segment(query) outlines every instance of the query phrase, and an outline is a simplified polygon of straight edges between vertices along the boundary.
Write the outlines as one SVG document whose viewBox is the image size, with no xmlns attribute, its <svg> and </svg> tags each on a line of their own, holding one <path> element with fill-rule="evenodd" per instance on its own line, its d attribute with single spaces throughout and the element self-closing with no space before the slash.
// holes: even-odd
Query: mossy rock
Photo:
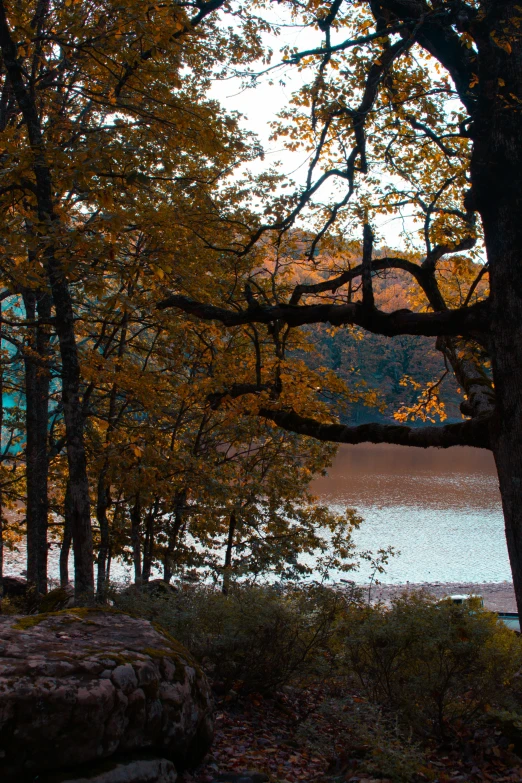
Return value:
<svg viewBox="0 0 522 783">
<path fill-rule="evenodd" d="M 74 598 L 74 593 L 71 588 L 63 587 L 59 587 L 50 591 L 45 595 L 40 598 L 38 608 L 40 613 L 44 613 L 58 611 L 72 605 Z"/>
<path fill-rule="evenodd" d="M 74 607 L 25 617 L 0 617 L 0 699 L 2 703 L 0 722 L 0 747 L 7 750 L 2 769 L 2 783 L 22 780 L 23 776 L 57 772 L 61 769 L 111 758 L 115 753 L 143 751 L 151 749 L 180 768 L 197 764 L 208 749 L 212 734 L 212 699 L 205 675 L 186 649 L 160 627 L 111 608 Z"/>
</svg>

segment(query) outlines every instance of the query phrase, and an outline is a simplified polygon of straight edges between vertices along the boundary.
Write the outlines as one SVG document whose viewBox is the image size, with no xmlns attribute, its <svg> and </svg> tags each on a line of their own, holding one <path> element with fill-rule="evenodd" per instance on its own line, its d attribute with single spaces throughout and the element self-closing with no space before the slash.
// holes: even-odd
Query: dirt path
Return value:
<svg viewBox="0 0 522 783">
<path fill-rule="evenodd" d="M 517 612 L 514 590 L 512 583 L 508 582 L 501 583 L 425 583 L 417 584 L 409 583 L 402 585 L 387 585 L 383 584 L 372 587 L 371 594 L 372 600 L 381 600 L 388 603 L 393 597 L 405 592 L 411 592 L 419 590 L 424 590 L 438 598 L 456 594 L 473 594 L 482 596 L 484 600 L 484 606 L 493 611 Z"/>
</svg>

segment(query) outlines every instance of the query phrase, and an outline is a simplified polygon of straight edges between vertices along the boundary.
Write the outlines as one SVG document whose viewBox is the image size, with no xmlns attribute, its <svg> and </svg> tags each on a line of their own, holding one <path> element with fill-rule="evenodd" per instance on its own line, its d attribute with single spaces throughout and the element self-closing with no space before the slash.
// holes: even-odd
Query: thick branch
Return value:
<svg viewBox="0 0 522 783">
<path fill-rule="evenodd" d="M 416 313 L 405 309 L 387 313 L 374 308 L 369 309 L 359 302 L 340 305 L 322 304 L 302 305 L 298 306 L 286 305 L 267 306 L 257 305 L 246 310 L 230 310 L 209 304 L 205 304 L 180 295 L 172 295 L 156 305 L 159 310 L 175 307 L 204 320 L 216 320 L 229 327 L 255 323 L 271 323 L 278 320 L 282 321 L 293 327 L 316 323 L 329 323 L 335 326 L 350 325 L 357 325 L 371 332 L 389 337 L 404 334 L 431 336 L 447 335 L 452 336 L 472 336 L 488 329 L 488 302 L 481 302 L 465 308 L 426 313 Z"/>
<path fill-rule="evenodd" d="M 491 449 L 490 434 L 490 417 L 477 418 L 459 423 L 440 426 L 426 426 L 415 428 L 401 425 L 370 423 L 357 426 L 347 426 L 340 424 L 326 424 L 292 411 L 275 410 L 263 408 L 259 410 L 260 415 L 272 421 L 280 427 L 294 433 L 309 436 L 322 441 L 339 443 L 358 444 L 367 442 L 376 444 L 385 443 L 406 446 L 448 448 L 454 446 L 470 446 L 480 448 Z"/>
<path fill-rule="evenodd" d="M 470 87 L 473 71 L 476 66 L 474 62 L 474 52 L 463 45 L 460 37 L 454 26 L 457 21 L 451 8 L 431 10 L 423 0 L 380 0 L 380 8 L 392 13 L 398 21 L 407 25 L 417 26 L 416 39 L 420 45 L 436 58 L 450 74 L 455 84 L 457 91 L 462 102 L 470 114 L 474 111 L 477 89 Z"/>
<path fill-rule="evenodd" d="M 334 293 L 342 286 L 354 279 L 361 276 L 363 268 L 362 263 L 342 273 L 336 277 L 317 284 L 298 284 L 295 288 L 289 301 L 290 305 L 297 305 L 303 296 L 317 294 L 329 291 Z M 430 299 L 428 292 L 428 269 L 424 266 L 400 257 L 384 257 L 371 260 L 371 271 L 376 272 L 397 269 L 407 272 L 414 278 Z M 452 247 L 446 246 L 446 253 L 457 252 L 472 246 L 471 239 L 462 241 Z M 437 246 L 438 251 L 441 246 Z M 440 257 L 445 254 L 441 253 Z"/>
</svg>

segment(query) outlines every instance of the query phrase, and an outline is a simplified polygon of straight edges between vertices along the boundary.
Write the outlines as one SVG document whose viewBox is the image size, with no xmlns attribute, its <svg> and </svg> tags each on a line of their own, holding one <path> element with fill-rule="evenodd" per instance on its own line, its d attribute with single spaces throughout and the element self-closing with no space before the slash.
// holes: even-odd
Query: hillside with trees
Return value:
<svg viewBox="0 0 522 783">
<path fill-rule="evenodd" d="M 397 421 L 410 422 L 416 427 L 429 420 L 434 423 L 462 421 L 460 407 L 463 397 L 454 375 L 449 369 L 433 338 L 401 335 L 393 339 L 377 334 L 365 333 L 357 327 L 333 330 L 323 326 L 317 325 L 309 328 L 309 334 L 315 350 L 305 358 L 310 366 L 317 368 L 324 364 L 351 387 L 358 387 L 374 394 L 365 401 L 343 404 L 341 400 L 333 398 L 331 402 L 343 423 L 356 425 L 372 421 L 391 422 Z M 407 309 L 415 298 L 410 283 L 403 275 L 393 274 L 375 282 L 374 289 L 380 305 L 384 309 Z"/>
</svg>

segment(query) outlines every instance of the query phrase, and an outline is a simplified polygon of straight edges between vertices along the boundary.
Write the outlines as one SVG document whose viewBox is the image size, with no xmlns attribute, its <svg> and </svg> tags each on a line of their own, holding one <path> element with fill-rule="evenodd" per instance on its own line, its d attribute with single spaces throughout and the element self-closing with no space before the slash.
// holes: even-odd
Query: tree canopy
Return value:
<svg viewBox="0 0 522 783">
<path fill-rule="evenodd" d="M 63 580 L 70 541 L 74 546 L 76 592 L 90 601 L 94 587 L 91 506 L 95 506 L 99 593 L 103 595 L 110 558 L 130 541 L 136 577 L 142 579 L 161 550 L 166 576 L 185 553 L 179 536 L 189 529 L 212 549 L 217 534 L 225 545 L 224 570 L 231 568 L 231 544 L 250 562 L 289 563 L 284 548 L 260 551 L 259 545 L 293 529 L 303 548 L 318 545 L 316 526 L 341 524 L 310 509 L 305 478 L 326 466 L 332 448 L 305 440 L 449 447 L 462 444 L 493 450 L 497 464 L 517 599 L 522 608 L 522 336 L 519 113 L 522 96 L 520 8 L 507 0 L 339 0 L 278 3 L 285 22 L 315 32 L 318 44 L 304 51 L 286 46 L 271 59 L 270 49 L 281 20 L 271 2 L 129 4 L 41 0 L 23 4 L 0 2 L 0 124 L 1 150 L 0 210 L 4 223 L 1 258 L 5 376 L 18 360 L 23 397 L 29 579 L 45 590 L 49 510 L 63 514 Z M 364 347 L 365 332 L 388 338 L 431 338 L 462 393 L 462 421 L 411 427 L 406 422 L 416 413 L 428 420 L 442 411 L 437 377 L 396 412 L 397 422 L 338 423 L 335 415 L 344 404 L 379 404 L 378 396 L 352 372 L 337 373 L 308 357 L 323 327 L 350 329 Z M 310 156 L 304 182 L 292 183 L 275 168 L 254 175 L 247 164 L 264 153 L 258 140 L 208 94 L 213 78 L 239 76 L 248 82 L 278 70 L 300 70 L 303 83 L 272 129 L 276 138 Z M 404 218 L 408 227 L 401 249 L 390 249 L 378 235 L 383 218 Z M 389 293 L 395 279 L 408 291 L 398 298 Z M 402 384 L 417 383 L 405 371 Z"/>
</svg>

